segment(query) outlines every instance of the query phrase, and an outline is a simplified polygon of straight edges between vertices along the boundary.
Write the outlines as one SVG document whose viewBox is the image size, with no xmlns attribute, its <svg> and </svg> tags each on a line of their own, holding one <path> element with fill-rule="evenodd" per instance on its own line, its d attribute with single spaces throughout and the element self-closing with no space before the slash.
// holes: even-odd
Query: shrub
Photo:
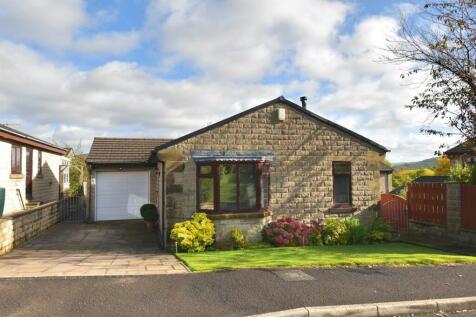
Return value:
<svg viewBox="0 0 476 317">
<path fill-rule="evenodd" d="M 188 252 L 198 252 L 205 251 L 206 247 L 212 245 L 214 241 L 215 229 L 213 222 L 209 219 L 205 213 L 194 213 L 191 220 L 176 223 L 172 229 L 170 237 L 177 242 L 181 250 L 185 250 Z"/>
<path fill-rule="evenodd" d="M 456 164 L 455 166 L 451 167 L 449 175 L 450 179 L 450 181 L 460 183 L 469 183 L 471 178 L 471 170 L 469 166 L 464 167 L 460 164 Z"/>
<path fill-rule="evenodd" d="M 321 219 L 317 220 L 319 221 L 312 221 L 309 232 L 308 237 L 309 244 L 314 245 L 322 245 L 322 233 L 324 226 Z"/>
<path fill-rule="evenodd" d="M 345 245 L 349 243 L 350 239 L 350 232 L 346 224 L 345 220 L 335 219 L 337 218 L 332 218 L 327 220 L 323 230 L 322 231 L 322 240 L 325 245 Z"/>
<path fill-rule="evenodd" d="M 264 226 L 262 233 L 264 241 L 277 246 L 303 246 L 309 244 L 308 237 L 310 229 L 304 222 L 291 217 L 286 217 L 271 222 Z"/>
<path fill-rule="evenodd" d="M 145 219 L 144 220 L 149 222 L 156 223 L 157 222 L 159 217 L 157 207 L 153 204 L 145 204 L 141 206 L 140 211 L 141 216 Z"/>
<path fill-rule="evenodd" d="M 471 173 L 471 177 L 470 184 L 476 185 L 476 164 L 473 164 L 472 166 Z"/>
<path fill-rule="evenodd" d="M 240 228 L 233 228 L 230 233 L 232 242 L 233 244 L 233 248 L 237 249 L 241 249 L 246 247 L 249 245 L 249 241 L 246 238 Z"/>
<path fill-rule="evenodd" d="M 376 218 L 372 224 L 369 233 L 369 240 L 373 242 L 380 242 L 391 239 L 391 226 L 384 222 L 382 218 Z"/>
<path fill-rule="evenodd" d="M 367 242 L 368 240 L 368 232 L 366 227 L 357 219 L 347 219 L 349 220 L 345 220 L 345 224 L 349 233 L 349 238 L 350 236 L 348 243 L 351 244 L 362 244 Z"/>
</svg>

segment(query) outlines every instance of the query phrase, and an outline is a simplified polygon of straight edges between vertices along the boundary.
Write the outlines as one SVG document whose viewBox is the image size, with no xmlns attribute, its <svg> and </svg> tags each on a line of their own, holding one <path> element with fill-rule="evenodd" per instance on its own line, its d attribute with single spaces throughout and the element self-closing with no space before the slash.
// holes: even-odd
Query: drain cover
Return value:
<svg viewBox="0 0 476 317">
<path fill-rule="evenodd" d="M 307 274 L 300 270 L 276 270 L 278 271 L 273 271 L 277 276 L 286 281 L 303 281 L 314 280 L 314 277 L 311 276 Z"/>
</svg>

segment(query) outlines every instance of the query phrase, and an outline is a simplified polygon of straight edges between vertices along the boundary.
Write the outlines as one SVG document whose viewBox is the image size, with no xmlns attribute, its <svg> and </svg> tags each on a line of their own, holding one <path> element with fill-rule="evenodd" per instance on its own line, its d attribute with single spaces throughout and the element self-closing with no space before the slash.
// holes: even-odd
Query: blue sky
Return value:
<svg viewBox="0 0 476 317">
<path fill-rule="evenodd" d="M 0 0 L 0 121 L 43 138 L 74 146 L 80 142 L 86 151 L 94 136 L 176 137 L 281 95 L 297 103 L 301 95 L 308 95 L 309 109 L 385 145 L 393 151 L 387 156 L 393 161 L 411 161 L 431 157 L 439 144 L 446 140 L 420 135 L 418 131 L 427 120 L 426 113 L 407 110 L 404 106 L 421 87 L 416 79 L 402 80 L 399 75 L 412 65 L 390 65 L 379 62 L 387 39 L 398 36 L 398 20 L 401 14 L 413 15 L 421 9 L 423 1 L 345 1 L 307 0 L 285 1 L 262 0 L 209 1 L 187 0 L 80 1 L 29 0 L 17 1 Z"/>
</svg>

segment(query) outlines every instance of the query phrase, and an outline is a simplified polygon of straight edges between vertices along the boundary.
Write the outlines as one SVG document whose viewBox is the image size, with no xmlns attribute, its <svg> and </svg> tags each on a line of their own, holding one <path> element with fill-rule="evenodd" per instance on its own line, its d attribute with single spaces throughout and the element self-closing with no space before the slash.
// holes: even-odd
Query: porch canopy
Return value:
<svg viewBox="0 0 476 317">
<path fill-rule="evenodd" d="M 192 159 L 196 162 L 263 162 L 267 162 L 274 161 L 275 157 L 274 151 L 218 151 L 198 150 L 192 152 Z"/>
</svg>

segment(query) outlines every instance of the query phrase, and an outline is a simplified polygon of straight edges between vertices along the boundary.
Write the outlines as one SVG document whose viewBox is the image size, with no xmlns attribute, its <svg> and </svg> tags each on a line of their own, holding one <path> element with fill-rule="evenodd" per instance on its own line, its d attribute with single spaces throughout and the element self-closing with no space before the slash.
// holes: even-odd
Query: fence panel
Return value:
<svg viewBox="0 0 476 317">
<path fill-rule="evenodd" d="M 446 189 L 446 184 L 433 184 L 411 183 L 408 186 L 407 198 L 408 200 L 409 215 L 411 220 L 428 223 L 445 225 L 447 222 L 447 207 L 446 202 L 447 198 Z"/>
<path fill-rule="evenodd" d="M 476 185 L 463 184 L 461 188 L 461 224 L 462 228 L 472 230 L 476 230 Z"/>
<path fill-rule="evenodd" d="M 84 196 L 70 196 L 72 197 L 67 197 L 59 201 L 59 205 L 61 210 L 61 221 L 71 223 L 80 223 L 85 222 L 86 218 L 86 211 L 85 200 Z"/>
<path fill-rule="evenodd" d="M 381 194 L 381 211 L 380 215 L 386 223 L 390 225 L 396 232 L 407 232 L 409 225 L 408 212 L 407 201 L 403 198 L 399 196 L 391 194 Z"/>
</svg>

